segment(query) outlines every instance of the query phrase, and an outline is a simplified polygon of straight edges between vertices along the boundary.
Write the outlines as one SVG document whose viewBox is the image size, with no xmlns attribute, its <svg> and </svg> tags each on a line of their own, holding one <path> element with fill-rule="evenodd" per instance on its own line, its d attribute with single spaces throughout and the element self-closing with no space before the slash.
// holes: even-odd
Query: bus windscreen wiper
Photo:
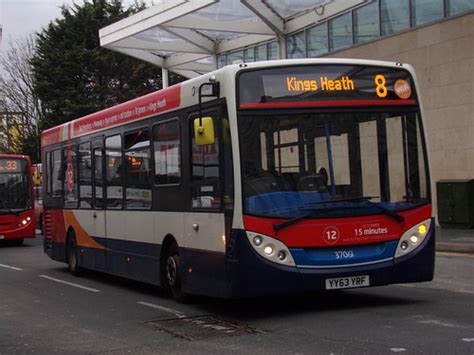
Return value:
<svg viewBox="0 0 474 355">
<path fill-rule="evenodd" d="M 393 211 L 382 206 L 377 203 L 373 202 L 368 199 L 360 199 L 363 201 L 370 204 L 370 205 L 375 207 L 379 209 L 381 212 L 395 220 L 400 223 L 404 222 L 405 220 L 405 218 L 401 215 Z"/>
<path fill-rule="evenodd" d="M 283 222 L 274 224 L 273 228 L 275 232 L 286 227 L 296 223 L 301 220 L 317 216 L 321 211 L 322 210 L 318 209 L 311 208 L 311 212 L 300 215 Z M 308 209 L 303 209 L 306 210 Z"/>
<path fill-rule="evenodd" d="M 400 223 L 404 221 L 404 217 L 400 215 L 393 211 L 381 206 L 374 202 L 370 201 L 370 199 L 377 198 L 372 196 L 362 196 L 353 198 L 320 201 L 312 203 L 311 206 L 325 204 L 345 202 L 354 202 L 361 201 L 369 204 L 375 207 L 383 213 L 388 216 L 394 219 Z M 286 221 L 280 223 L 274 224 L 273 228 L 276 231 L 280 230 L 297 222 L 301 220 L 313 217 L 318 215 L 321 209 L 317 209 L 311 208 L 311 212 L 297 216 Z M 335 206 L 330 208 L 324 208 L 324 210 L 333 209 L 339 209 Z"/>
<path fill-rule="evenodd" d="M 0 200 L 0 207 L 1 207 L 7 211 L 7 212 L 16 216 L 19 216 L 19 213 L 12 210 L 8 207 L 4 200 Z"/>
<path fill-rule="evenodd" d="M 401 215 L 400 215 L 393 211 L 382 206 L 377 203 L 376 203 L 369 200 L 376 198 L 380 198 L 377 196 L 360 196 L 358 197 L 348 198 L 344 199 L 340 199 L 324 201 L 320 201 L 310 204 L 313 205 L 337 202 L 355 202 L 360 201 L 365 202 L 375 207 L 381 211 L 381 212 L 397 221 L 398 222 L 404 222 L 405 218 Z"/>
</svg>

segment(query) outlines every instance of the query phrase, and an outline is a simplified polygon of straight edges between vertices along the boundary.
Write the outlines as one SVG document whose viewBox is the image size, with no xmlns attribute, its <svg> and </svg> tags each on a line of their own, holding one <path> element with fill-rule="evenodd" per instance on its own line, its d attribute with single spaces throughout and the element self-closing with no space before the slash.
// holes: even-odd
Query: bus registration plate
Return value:
<svg viewBox="0 0 474 355">
<path fill-rule="evenodd" d="M 325 285 L 327 290 L 333 289 L 337 289 L 352 288 L 370 286 L 369 275 L 359 275 L 357 276 L 353 276 L 337 278 L 331 278 L 325 280 Z"/>
</svg>

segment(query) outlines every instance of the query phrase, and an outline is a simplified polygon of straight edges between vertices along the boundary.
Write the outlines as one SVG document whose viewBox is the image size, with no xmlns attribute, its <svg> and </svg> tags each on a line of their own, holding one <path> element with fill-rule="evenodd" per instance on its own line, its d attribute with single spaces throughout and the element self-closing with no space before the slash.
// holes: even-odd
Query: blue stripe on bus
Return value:
<svg viewBox="0 0 474 355">
<path fill-rule="evenodd" d="M 352 265 L 369 264 L 375 262 L 391 260 L 394 256 L 398 241 L 391 241 L 387 242 L 362 245 L 316 248 L 291 248 L 290 251 L 298 267 L 332 267 L 348 265 Z"/>
</svg>

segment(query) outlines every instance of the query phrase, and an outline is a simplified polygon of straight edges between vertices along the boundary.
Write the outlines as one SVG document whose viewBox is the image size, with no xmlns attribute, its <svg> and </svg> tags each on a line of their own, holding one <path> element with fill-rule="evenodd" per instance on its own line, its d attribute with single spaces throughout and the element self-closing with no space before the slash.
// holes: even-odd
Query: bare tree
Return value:
<svg viewBox="0 0 474 355">
<path fill-rule="evenodd" d="M 33 87 L 32 71 L 30 61 L 35 52 L 35 42 L 32 36 L 12 41 L 4 51 L 0 57 L 0 104 L 2 111 L 10 113 L 4 116 L 7 122 L 4 122 L 4 130 L 7 129 L 6 136 L 10 134 L 9 129 L 14 126 L 17 133 L 18 132 L 20 141 L 30 139 L 38 136 L 38 123 L 40 119 L 41 111 L 41 104 L 37 96 Z M 21 149 L 21 145 L 14 150 Z"/>
</svg>

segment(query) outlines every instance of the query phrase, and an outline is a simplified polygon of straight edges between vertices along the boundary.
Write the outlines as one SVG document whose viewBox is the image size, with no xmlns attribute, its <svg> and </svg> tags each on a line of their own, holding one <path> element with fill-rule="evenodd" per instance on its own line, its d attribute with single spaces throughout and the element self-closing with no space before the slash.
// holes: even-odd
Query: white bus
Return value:
<svg viewBox="0 0 474 355">
<path fill-rule="evenodd" d="M 77 274 L 82 269 L 96 270 L 158 285 L 166 289 L 177 299 L 193 294 L 230 298 L 384 285 L 394 283 L 429 281 L 433 278 L 435 241 L 431 201 L 428 163 L 420 100 L 413 68 L 407 64 L 376 61 L 332 59 L 306 59 L 234 64 L 205 75 L 78 119 L 42 133 L 42 157 L 44 165 L 45 251 L 54 260 L 68 263 L 71 272 Z"/>
</svg>

